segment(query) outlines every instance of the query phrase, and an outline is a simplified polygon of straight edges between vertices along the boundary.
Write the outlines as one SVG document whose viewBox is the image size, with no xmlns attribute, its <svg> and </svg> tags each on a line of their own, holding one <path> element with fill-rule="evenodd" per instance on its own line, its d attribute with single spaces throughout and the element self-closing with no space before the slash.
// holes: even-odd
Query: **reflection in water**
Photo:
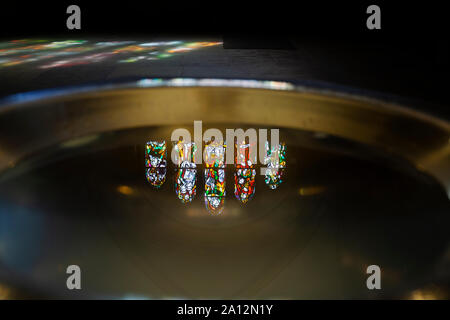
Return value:
<svg viewBox="0 0 450 320">
<path fill-rule="evenodd" d="M 289 176 L 276 191 L 269 189 L 259 171 L 261 163 L 255 163 L 257 196 L 243 206 L 239 200 L 228 199 L 221 215 L 211 217 L 205 208 L 202 185 L 197 196 L 187 205 L 180 203 L 171 187 L 164 186 L 154 190 L 142 176 L 146 140 L 167 140 L 172 131 L 183 124 L 168 127 L 143 127 L 106 133 L 89 144 L 83 144 L 76 148 L 62 148 L 59 144 L 44 152 L 25 158 L 0 176 L 0 192 L 0 296 L 12 298 L 25 283 L 33 299 L 50 292 L 50 298 L 74 298 L 75 292 L 65 289 L 67 265 L 78 264 L 85 270 L 107 269 L 83 280 L 84 289 L 76 296 L 82 298 L 120 297 L 136 295 L 159 299 L 167 297 L 206 298 L 230 298 L 337 299 L 448 298 L 448 240 L 449 202 L 444 189 L 411 166 L 399 166 L 396 158 L 388 160 L 374 150 L 361 158 L 366 149 L 336 138 L 326 141 L 314 138 L 310 133 L 283 128 L 284 141 L 288 147 Z M 379 263 L 382 269 L 382 287 L 390 289 L 375 292 L 366 288 L 366 265 Z M 234 197 L 234 164 L 225 167 L 229 196 Z M 205 166 L 197 164 L 199 184 Z M 172 181 L 175 171 L 168 170 L 166 179 Z M 220 128 L 229 128 L 236 123 L 225 123 Z M 208 197 L 209 202 L 213 202 L 224 198 Z M 15 271 L 18 279 L 12 279 L 10 269 Z"/>
<path fill-rule="evenodd" d="M 196 194 L 196 187 L 197 173 L 195 161 L 196 146 L 194 142 L 186 143 L 182 141 L 178 141 L 174 146 L 175 163 L 177 167 L 175 178 L 175 191 L 178 197 L 183 203 L 187 203 L 191 202 L 194 198 Z"/>
<path fill-rule="evenodd" d="M 271 189 L 275 189 L 282 183 L 282 179 L 286 165 L 286 147 L 284 143 L 279 143 L 278 145 L 270 147 L 267 141 L 265 145 L 266 149 L 266 156 L 264 162 L 267 166 L 265 173 L 265 182 L 269 187 Z"/>
<path fill-rule="evenodd" d="M 205 194 L 205 205 L 207 209 L 211 214 L 216 215 L 221 214 L 224 208 L 224 204 L 225 200 L 223 196 L 222 197 L 216 196 L 206 196 Z"/>
<path fill-rule="evenodd" d="M 166 179 L 166 176 L 167 170 L 164 166 L 159 168 L 148 168 L 146 173 L 146 177 L 149 183 L 153 186 L 157 188 L 161 187 L 164 183 Z"/>
<path fill-rule="evenodd" d="M 211 141 L 205 145 L 204 158 L 206 170 L 204 170 L 205 186 L 205 206 L 210 213 L 215 215 L 219 214 L 223 211 L 226 193 L 225 186 L 226 186 L 225 177 L 225 159 L 226 145 L 215 141 Z"/>
<path fill-rule="evenodd" d="M 255 193 L 256 174 L 256 170 L 254 168 L 255 159 L 250 159 L 250 144 L 240 143 L 242 144 L 235 144 L 235 165 L 236 167 L 234 176 L 235 186 L 235 195 L 238 200 L 245 204 L 252 198 Z"/>
<path fill-rule="evenodd" d="M 205 145 L 203 157 L 205 163 L 204 176 L 205 185 L 204 198 L 206 209 L 213 215 L 223 213 L 226 193 L 226 165 L 225 161 L 226 149 L 226 143 L 219 143 L 215 141 L 211 141 Z M 197 148 L 195 142 L 186 142 L 179 140 L 173 144 L 172 159 L 176 167 L 174 185 L 177 198 L 184 203 L 191 203 L 196 196 L 197 170 L 195 159 Z M 256 153 L 251 155 L 249 143 L 235 143 L 234 195 L 243 205 L 253 198 L 256 188 Z M 167 168 L 166 156 L 167 152 L 166 142 L 150 141 L 146 143 L 145 160 L 147 181 L 153 186 L 157 188 L 161 187 L 166 180 Z M 263 162 L 267 165 L 264 178 L 265 182 L 271 189 L 275 189 L 281 184 L 286 164 L 286 143 L 281 143 L 276 147 L 269 148 L 266 142 L 266 156 Z M 310 190 L 300 190 L 300 195 L 308 195 L 323 192 L 321 188 Z M 123 194 L 127 194 L 123 188 L 117 191 Z"/>
<path fill-rule="evenodd" d="M 210 213 L 215 214 L 219 214 L 223 211 L 224 199 L 226 194 L 225 187 L 225 169 L 205 169 L 204 173 L 205 175 L 205 203 L 206 207 Z"/>
<path fill-rule="evenodd" d="M 149 183 L 153 186 L 157 188 L 161 187 L 164 183 L 166 179 L 167 168 L 166 151 L 166 141 L 159 142 L 155 141 L 150 141 L 146 143 L 145 160 L 145 164 L 147 169 L 146 174 L 147 179 Z"/>
</svg>

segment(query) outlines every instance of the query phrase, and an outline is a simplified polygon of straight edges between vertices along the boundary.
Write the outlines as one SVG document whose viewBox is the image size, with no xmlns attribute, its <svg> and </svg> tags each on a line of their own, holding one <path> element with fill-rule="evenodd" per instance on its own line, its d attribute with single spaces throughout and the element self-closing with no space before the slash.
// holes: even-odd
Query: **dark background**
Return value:
<svg viewBox="0 0 450 320">
<path fill-rule="evenodd" d="M 413 41 L 419 46 L 424 43 L 432 41 L 448 41 L 447 12 L 442 2 L 386 1 L 212 1 L 205 2 L 147 1 L 86 1 L 74 0 L 53 2 L 49 1 L 30 2 L 18 1 L 3 2 L 0 10 L 0 37 L 5 38 L 41 36 L 107 35 L 111 36 L 186 35 L 209 35 L 252 36 L 277 38 L 284 37 L 292 37 L 359 42 L 379 42 L 396 44 L 407 41 Z M 382 29 L 375 32 L 366 28 L 366 8 L 372 4 L 380 5 L 382 13 Z M 72 4 L 80 5 L 82 13 L 82 30 L 66 30 L 66 8 Z"/>
<path fill-rule="evenodd" d="M 0 39 L 5 40 L 35 37 L 70 39 L 84 37 L 120 39 L 162 37 L 222 37 L 225 49 L 281 49 L 288 50 L 306 48 L 323 67 L 312 74 L 313 78 L 344 85 L 394 94 L 409 98 L 419 99 L 441 106 L 430 106 L 436 114 L 448 116 L 448 97 L 447 92 L 449 64 L 449 53 L 448 12 L 443 2 L 431 1 L 422 2 L 408 1 L 212 1 L 205 2 L 145 1 L 87 1 L 74 0 L 53 2 L 47 1 L 32 2 L 16 1 L 2 2 L 0 9 Z M 366 7 L 375 3 L 381 7 L 381 30 L 367 30 L 366 25 Z M 66 9 L 72 3 L 81 7 L 81 30 L 67 30 L 66 25 Z M 343 69 L 337 74 L 330 77 L 327 67 L 331 62 Z M 307 65 L 308 61 L 300 59 L 292 65 Z M 308 79 L 311 74 L 303 74 L 299 78 Z M 22 89 L 12 90 L 8 87 L 7 92 L 21 91 Z"/>
</svg>

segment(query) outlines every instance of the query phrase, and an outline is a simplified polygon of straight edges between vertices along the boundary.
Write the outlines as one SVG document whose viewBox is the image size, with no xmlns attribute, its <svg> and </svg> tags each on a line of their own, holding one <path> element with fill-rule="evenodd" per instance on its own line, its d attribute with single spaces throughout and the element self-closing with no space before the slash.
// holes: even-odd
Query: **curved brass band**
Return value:
<svg viewBox="0 0 450 320">
<path fill-rule="evenodd" d="M 191 126 L 195 119 L 210 123 L 221 122 L 233 123 L 248 119 L 255 125 L 301 129 L 322 132 L 377 147 L 405 158 L 417 167 L 431 174 L 449 191 L 450 187 L 450 127 L 449 123 L 403 107 L 371 99 L 340 95 L 329 92 L 297 91 L 284 91 L 246 88 L 218 87 L 157 87 L 149 88 L 122 89 L 83 93 L 64 97 L 55 97 L 18 105 L 0 106 L 0 170 L 12 166 L 20 159 L 30 153 L 52 144 L 72 138 L 111 130 L 154 125 L 180 125 L 180 119 Z"/>
</svg>

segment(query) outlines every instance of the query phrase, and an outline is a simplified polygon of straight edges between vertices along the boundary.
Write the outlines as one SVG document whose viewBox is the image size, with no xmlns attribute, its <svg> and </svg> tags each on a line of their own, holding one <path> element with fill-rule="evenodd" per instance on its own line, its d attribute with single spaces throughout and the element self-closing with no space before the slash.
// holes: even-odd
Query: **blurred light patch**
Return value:
<svg viewBox="0 0 450 320">
<path fill-rule="evenodd" d="M 148 296 L 132 294 L 127 294 L 122 297 L 122 300 L 152 300 L 152 298 L 146 297 Z"/>
<path fill-rule="evenodd" d="M 320 194 L 324 192 L 327 188 L 324 186 L 310 186 L 306 187 L 301 187 L 299 190 L 299 195 L 302 196 L 310 196 Z"/>
<path fill-rule="evenodd" d="M 9 288 L 4 285 L 0 284 L 0 300 L 5 300 L 10 299 L 11 295 L 11 292 Z"/>
<path fill-rule="evenodd" d="M 134 192 L 133 188 L 130 187 L 125 185 L 121 185 L 117 187 L 117 192 L 118 192 L 124 195 L 129 196 L 134 194 Z"/>
<path fill-rule="evenodd" d="M 294 90 L 295 86 L 293 84 L 285 82 L 270 81 L 248 80 L 213 79 L 204 79 L 182 78 L 175 78 L 166 80 L 159 78 L 151 78 L 153 79 L 144 78 L 137 82 L 138 86 L 143 87 L 154 87 L 158 86 L 179 87 L 193 86 L 210 87 L 234 87 L 255 88 L 259 89 L 282 90 Z"/>
<path fill-rule="evenodd" d="M 435 300 L 439 299 L 437 295 L 433 292 L 428 290 L 420 289 L 414 291 L 409 295 L 408 299 L 411 300 Z"/>
<path fill-rule="evenodd" d="M 98 139 L 99 137 L 99 135 L 95 134 L 97 135 L 90 135 L 74 139 L 72 139 L 62 143 L 61 144 L 60 146 L 63 148 L 73 148 L 83 146 L 88 144 Z"/>
<path fill-rule="evenodd" d="M 205 211 L 198 208 L 188 208 L 185 212 L 188 217 L 198 217 L 205 216 Z"/>
</svg>

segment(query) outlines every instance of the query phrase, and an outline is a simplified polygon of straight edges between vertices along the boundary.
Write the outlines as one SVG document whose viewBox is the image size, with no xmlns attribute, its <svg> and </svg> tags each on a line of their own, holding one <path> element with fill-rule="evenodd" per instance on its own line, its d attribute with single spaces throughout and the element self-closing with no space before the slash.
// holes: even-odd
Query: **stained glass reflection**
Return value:
<svg viewBox="0 0 450 320">
<path fill-rule="evenodd" d="M 235 164 L 234 183 L 235 189 L 234 193 L 236 198 L 243 204 L 247 203 L 255 194 L 256 175 L 256 171 L 254 168 L 254 164 L 256 161 L 253 156 L 250 156 L 250 144 L 246 144 L 244 142 L 240 143 L 235 143 Z"/>
<path fill-rule="evenodd" d="M 164 183 L 166 179 L 167 169 L 166 150 L 167 150 L 165 141 L 160 142 L 156 141 L 150 141 L 146 143 L 145 157 L 146 177 L 148 182 L 153 186 L 157 188 L 161 187 Z"/>
<path fill-rule="evenodd" d="M 205 196 L 205 205 L 207 209 L 211 214 L 216 215 L 221 214 L 224 208 L 224 201 L 225 203 L 224 197 L 209 196 Z"/>
<path fill-rule="evenodd" d="M 225 173 L 225 158 L 226 146 L 225 144 L 212 141 L 205 145 L 204 160 L 206 169 L 204 170 L 205 186 L 205 205 L 207 209 L 211 214 L 216 215 L 223 212 L 226 193 L 225 186 L 226 186 Z"/>
<path fill-rule="evenodd" d="M 213 215 L 221 214 L 224 209 L 226 190 L 226 143 L 222 142 L 211 141 L 205 144 L 203 156 L 204 169 L 200 169 L 204 174 L 204 200 L 207 211 Z M 173 143 L 172 158 L 175 167 L 174 186 L 177 197 L 182 203 L 190 203 L 194 200 L 197 193 L 197 173 L 199 169 L 196 163 L 197 145 L 193 142 L 187 142 L 180 140 Z M 257 169 L 257 153 L 250 143 L 242 142 L 234 144 L 234 194 L 237 200 L 243 204 L 247 203 L 255 196 Z M 146 145 L 145 157 L 146 177 L 149 183 L 156 188 L 160 188 L 166 180 L 167 168 L 167 147 L 165 141 L 148 141 Z M 272 189 L 277 189 L 283 180 L 286 166 L 286 147 L 284 143 L 271 147 L 266 142 L 264 159 L 265 171 L 263 171 L 265 183 Z M 120 193 L 125 194 L 127 190 L 121 189 Z"/>
<path fill-rule="evenodd" d="M 264 162 L 267 166 L 265 174 L 265 182 L 269 187 L 271 189 L 275 189 L 279 187 L 283 180 L 284 173 L 286 166 L 286 147 L 284 143 L 279 143 L 278 145 L 270 147 L 267 141 L 265 145 L 266 151 L 266 156 Z"/>
<path fill-rule="evenodd" d="M 196 147 L 195 143 L 191 142 L 178 141 L 174 146 L 174 153 L 175 157 L 174 162 L 177 167 L 175 177 L 175 191 L 178 198 L 180 200 L 184 203 L 188 203 L 192 201 L 196 194 L 197 168 L 196 170 L 195 157 Z"/>
</svg>

